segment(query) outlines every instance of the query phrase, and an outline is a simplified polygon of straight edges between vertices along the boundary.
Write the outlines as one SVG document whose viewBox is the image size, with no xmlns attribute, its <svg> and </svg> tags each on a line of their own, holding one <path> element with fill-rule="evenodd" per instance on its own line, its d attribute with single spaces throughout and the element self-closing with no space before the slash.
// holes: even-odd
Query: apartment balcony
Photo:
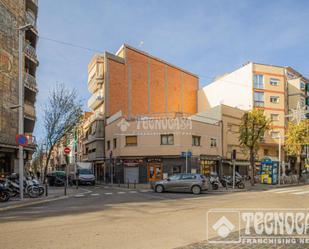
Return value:
<svg viewBox="0 0 309 249">
<path fill-rule="evenodd" d="M 38 63 L 36 52 L 36 50 L 33 46 L 32 47 L 30 43 L 26 42 L 24 48 L 24 52 L 25 54 L 28 58 L 36 63 Z"/>
<path fill-rule="evenodd" d="M 26 0 L 26 9 L 31 9 L 34 14 L 36 15 L 38 11 L 38 0 Z"/>
<path fill-rule="evenodd" d="M 37 87 L 36 78 L 30 74 L 28 73 L 24 73 L 24 83 L 25 87 L 26 87 L 31 90 L 35 92 L 37 92 Z"/>
<path fill-rule="evenodd" d="M 26 12 L 26 23 L 32 25 L 35 30 L 37 29 L 36 23 L 36 19 L 35 15 L 32 11 L 28 10 Z"/>
<path fill-rule="evenodd" d="M 102 90 L 100 90 L 98 91 L 92 95 L 88 101 L 88 107 L 93 110 L 97 108 L 102 102 L 103 104 L 104 99 L 104 95 Z"/>
<path fill-rule="evenodd" d="M 104 72 L 100 70 L 98 71 L 97 69 L 93 75 L 92 74 L 88 80 L 88 88 L 89 92 L 93 93 L 99 89 L 102 86 L 104 78 L 103 73 Z"/>
<path fill-rule="evenodd" d="M 24 116 L 25 116 L 31 119 L 35 120 L 36 116 L 35 108 L 33 104 L 29 102 L 24 102 Z"/>
</svg>

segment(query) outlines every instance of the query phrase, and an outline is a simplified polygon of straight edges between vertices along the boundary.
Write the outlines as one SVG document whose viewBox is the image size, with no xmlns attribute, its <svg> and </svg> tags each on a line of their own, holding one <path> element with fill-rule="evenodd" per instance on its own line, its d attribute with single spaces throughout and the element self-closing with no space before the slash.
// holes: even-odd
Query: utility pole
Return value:
<svg viewBox="0 0 309 249">
<path fill-rule="evenodd" d="M 24 94 L 23 73 L 23 62 L 24 58 L 23 53 L 23 45 L 24 41 L 25 31 L 32 27 L 32 25 L 24 25 L 26 26 L 19 27 L 18 30 L 19 46 L 18 51 L 19 59 L 18 63 L 19 67 L 19 78 L 18 76 L 19 82 L 19 100 L 18 107 L 19 111 L 18 120 L 18 133 L 20 134 L 24 134 Z M 19 145 L 19 153 L 18 151 L 19 159 L 19 183 L 20 199 L 23 200 L 23 193 L 24 163 L 24 155 L 23 146 Z"/>
</svg>

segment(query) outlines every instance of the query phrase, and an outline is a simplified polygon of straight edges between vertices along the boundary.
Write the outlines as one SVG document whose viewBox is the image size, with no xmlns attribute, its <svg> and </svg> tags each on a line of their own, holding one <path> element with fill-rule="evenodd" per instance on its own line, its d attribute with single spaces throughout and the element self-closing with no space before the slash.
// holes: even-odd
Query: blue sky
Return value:
<svg viewBox="0 0 309 249">
<path fill-rule="evenodd" d="M 75 87 L 84 101 L 87 110 L 86 102 L 90 95 L 87 90 L 87 67 L 88 63 L 95 52 L 67 46 L 44 39 L 49 38 L 58 40 L 101 51 L 115 52 L 124 42 L 136 47 L 143 41 L 141 49 L 163 59 L 188 70 L 200 76 L 200 86 L 207 84 L 215 76 L 231 71 L 249 61 L 293 67 L 305 75 L 309 77 L 309 1 L 303 0 L 294 1 L 276 0 L 271 1 L 255 0 L 214 0 L 194 1 L 164 0 L 130 0 L 125 1 L 111 0 L 39 0 L 38 26 L 40 38 L 38 46 L 38 53 L 40 64 L 37 73 L 39 92 L 37 100 L 37 121 L 35 133 L 40 139 L 42 135 L 43 119 L 42 107 L 47 98 L 49 90 L 57 83 L 63 83 L 69 87 Z"/>
</svg>

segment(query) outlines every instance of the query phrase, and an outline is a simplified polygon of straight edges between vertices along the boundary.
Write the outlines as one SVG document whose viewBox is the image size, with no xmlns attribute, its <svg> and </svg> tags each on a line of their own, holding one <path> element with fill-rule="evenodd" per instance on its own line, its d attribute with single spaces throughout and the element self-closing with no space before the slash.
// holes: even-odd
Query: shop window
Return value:
<svg viewBox="0 0 309 249">
<path fill-rule="evenodd" d="M 126 143 L 126 146 L 137 146 L 137 136 L 126 136 L 126 141 L 125 139 Z"/>
<path fill-rule="evenodd" d="M 107 150 L 110 150 L 110 141 L 108 139 L 107 144 Z"/>
<path fill-rule="evenodd" d="M 201 137 L 199 136 L 192 136 L 192 145 L 195 146 L 200 146 Z"/>
<path fill-rule="evenodd" d="M 173 145 L 174 143 L 174 135 L 172 134 L 164 134 L 162 135 L 161 136 L 161 145 Z"/>
<path fill-rule="evenodd" d="M 218 139 L 212 138 L 210 140 L 210 146 L 213 147 L 217 147 L 217 140 Z"/>
<path fill-rule="evenodd" d="M 113 148 L 116 149 L 117 147 L 117 139 L 115 137 L 113 140 Z"/>
</svg>

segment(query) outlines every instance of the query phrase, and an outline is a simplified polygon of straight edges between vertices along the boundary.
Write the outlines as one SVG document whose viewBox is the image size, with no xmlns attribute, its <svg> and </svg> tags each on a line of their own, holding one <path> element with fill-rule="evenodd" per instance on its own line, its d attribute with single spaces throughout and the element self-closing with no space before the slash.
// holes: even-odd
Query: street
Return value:
<svg viewBox="0 0 309 249">
<path fill-rule="evenodd" d="M 83 194 L 78 194 L 69 198 L 42 204 L 0 212 L 1 226 L 1 232 L 0 239 L 2 248 L 88 248 L 223 248 L 218 245 L 206 245 L 206 212 L 213 208 L 307 208 L 309 204 L 309 186 L 300 186 L 262 191 L 239 192 L 231 193 L 204 193 L 198 196 L 190 194 L 174 193 L 155 193 L 150 190 L 140 190 L 124 189 L 99 186 L 95 187 L 84 187 L 91 190 Z M 295 245 L 287 248 L 306 248 L 306 245 Z M 225 248 L 235 248 L 231 245 L 225 245 Z M 251 245 L 243 245 L 246 248 Z M 242 244 L 236 247 L 241 248 Z M 270 244 L 267 248 L 272 248 Z"/>
</svg>

